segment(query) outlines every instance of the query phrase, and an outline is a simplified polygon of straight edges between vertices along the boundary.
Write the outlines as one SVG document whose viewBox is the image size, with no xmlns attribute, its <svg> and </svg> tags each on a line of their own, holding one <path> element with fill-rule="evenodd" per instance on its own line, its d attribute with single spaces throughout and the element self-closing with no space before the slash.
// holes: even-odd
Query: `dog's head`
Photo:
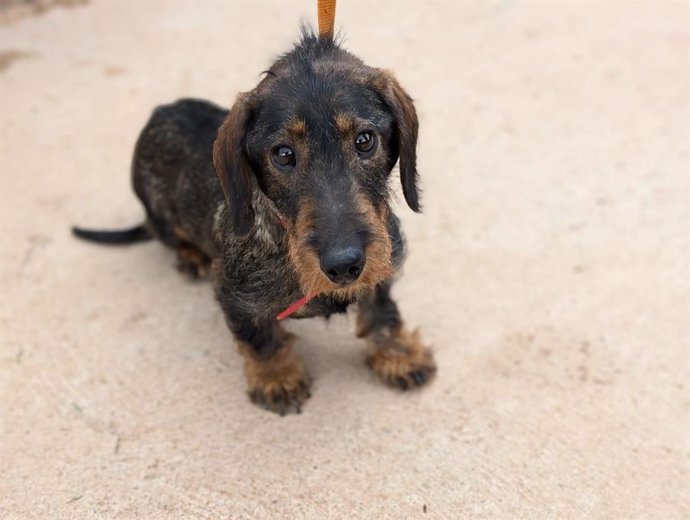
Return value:
<svg viewBox="0 0 690 520">
<path fill-rule="evenodd" d="M 359 290 L 373 286 L 392 274 L 390 239 L 387 226 L 390 211 L 388 182 L 392 170 L 398 160 L 404 197 L 414 212 L 420 209 L 416 164 L 417 118 L 412 100 L 389 72 L 366 66 L 362 61 L 345 51 L 331 38 L 305 34 L 299 44 L 275 63 L 254 91 L 240 95 L 220 129 L 214 147 L 214 164 L 224 189 L 234 232 L 239 235 L 247 234 L 254 224 L 252 193 L 256 185 L 269 198 L 287 227 L 290 255 L 305 293 L 356 294 Z"/>
</svg>

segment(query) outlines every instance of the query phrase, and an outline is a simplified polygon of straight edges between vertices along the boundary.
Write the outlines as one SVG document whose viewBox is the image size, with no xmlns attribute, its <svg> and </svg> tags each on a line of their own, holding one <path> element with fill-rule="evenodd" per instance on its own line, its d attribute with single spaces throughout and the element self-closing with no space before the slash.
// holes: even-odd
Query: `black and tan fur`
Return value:
<svg viewBox="0 0 690 520">
<path fill-rule="evenodd" d="M 405 389 L 425 384 L 436 373 L 431 351 L 421 343 L 418 333 L 408 332 L 390 294 L 393 277 L 403 263 L 404 243 L 397 217 L 391 211 L 389 183 L 393 167 L 398 161 L 405 200 L 414 211 L 420 211 L 416 166 L 417 116 L 411 99 L 389 72 L 366 66 L 332 39 L 306 33 L 293 50 L 278 59 L 255 89 L 240 95 L 229 112 L 204 101 L 187 99 L 156 108 L 136 145 L 132 169 L 134 189 L 146 209 L 147 220 L 143 227 L 113 233 L 75 229 L 77 236 L 97 241 L 126 243 L 142 239 L 149 233 L 177 251 L 180 267 L 194 276 L 211 271 L 216 295 L 244 360 L 251 401 L 277 412 L 298 411 L 309 395 L 310 378 L 304 365 L 293 349 L 294 336 L 285 331 L 275 316 L 304 295 L 318 295 L 291 317 L 303 318 L 344 312 L 350 303 L 359 303 L 358 335 L 368 342 L 367 364 L 386 383 Z M 341 261 L 337 268 L 351 264 L 341 281 L 326 264 L 345 251 L 359 254 L 357 261 Z M 374 150 L 363 153 L 354 144 L 364 133 L 374 140 Z M 275 162 L 288 146 L 295 162 L 287 167 Z"/>
</svg>

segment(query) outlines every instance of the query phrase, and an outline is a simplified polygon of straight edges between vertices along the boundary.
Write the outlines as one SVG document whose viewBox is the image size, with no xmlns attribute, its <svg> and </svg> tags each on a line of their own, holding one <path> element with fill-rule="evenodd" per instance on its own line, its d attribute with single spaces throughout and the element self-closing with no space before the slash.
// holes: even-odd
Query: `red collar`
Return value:
<svg viewBox="0 0 690 520">
<path fill-rule="evenodd" d="M 318 295 L 314 294 L 310 294 L 303 297 L 287 307 L 287 308 L 277 315 L 277 320 L 281 321 L 297 311 L 305 305 L 312 299 Z"/>
</svg>

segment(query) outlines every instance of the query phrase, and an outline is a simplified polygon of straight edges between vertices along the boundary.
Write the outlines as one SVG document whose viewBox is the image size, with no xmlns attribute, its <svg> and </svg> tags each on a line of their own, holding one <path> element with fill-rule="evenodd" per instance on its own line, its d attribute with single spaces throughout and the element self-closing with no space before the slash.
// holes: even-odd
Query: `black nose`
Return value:
<svg viewBox="0 0 690 520">
<path fill-rule="evenodd" d="M 333 283 L 346 284 L 355 281 L 360 275 L 364 267 L 365 261 L 365 255 L 361 248 L 349 246 L 351 247 L 329 249 L 322 254 L 320 258 L 320 265 L 322 270 Z"/>
</svg>

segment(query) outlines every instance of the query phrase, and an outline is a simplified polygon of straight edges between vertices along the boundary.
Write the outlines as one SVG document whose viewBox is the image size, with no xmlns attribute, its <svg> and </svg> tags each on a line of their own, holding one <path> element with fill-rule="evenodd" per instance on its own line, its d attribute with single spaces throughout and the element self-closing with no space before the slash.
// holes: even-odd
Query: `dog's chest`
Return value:
<svg viewBox="0 0 690 520">
<path fill-rule="evenodd" d="M 355 302 L 351 300 L 345 301 L 336 299 L 328 296 L 320 296 L 313 299 L 289 317 L 299 319 L 315 317 L 325 317 L 327 318 L 334 314 L 338 314 L 345 313 L 349 305 Z"/>
</svg>

